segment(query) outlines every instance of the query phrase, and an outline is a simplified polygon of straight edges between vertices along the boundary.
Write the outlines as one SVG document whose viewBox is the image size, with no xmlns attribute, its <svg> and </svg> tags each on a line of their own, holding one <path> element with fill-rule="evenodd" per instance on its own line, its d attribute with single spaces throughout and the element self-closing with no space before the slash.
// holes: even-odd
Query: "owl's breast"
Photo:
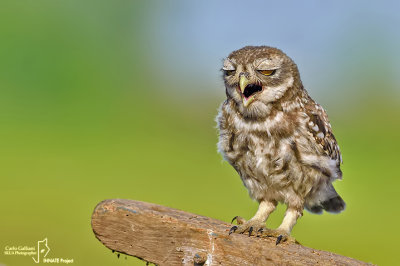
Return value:
<svg viewBox="0 0 400 266">
<path fill-rule="evenodd" d="M 225 158 L 236 170 L 239 174 L 244 184 L 248 190 L 252 198 L 257 199 L 265 197 L 267 195 L 279 201 L 279 191 L 290 183 L 290 168 L 289 166 L 292 162 L 292 153 L 289 142 L 284 140 L 279 139 L 265 135 L 232 132 L 230 139 L 230 144 L 223 153 Z"/>
<path fill-rule="evenodd" d="M 223 135 L 220 136 L 219 149 L 224 156 L 225 159 L 238 171 L 242 178 L 252 178 L 257 180 L 269 182 L 269 178 L 275 173 L 285 168 L 291 154 L 290 144 L 288 139 L 278 138 L 265 132 L 240 130 L 237 128 L 233 128 L 230 130 L 225 131 Z"/>
<path fill-rule="evenodd" d="M 265 177 L 281 166 L 283 162 L 282 158 L 285 156 L 285 150 L 286 143 L 278 139 L 257 133 L 238 133 L 236 134 L 232 134 L 232 144 L 231 146 L 232 150 L 227 152 L 228 157 L 233 154 L 231 158 L 232 163 L 240 168 L 245 170 L 246 174 L 252 177 L 257 178 L 261 176 Z"/>
<path fill-rule="evenodd" d="M 295 124 L 285 113 L 277 111 L 272 114 L 262 121 L 247 119 L 238 114 L 229 103 L 225 103 L 222 107 L 218 117 L 217 117 L 220 134 L 218 146 L 220 152 L 224 157 L 236 170 L 247 187 L 245 180 L 254 180 L 261 184 L 270 185 L 275 183 L 286 184 L 288 175 L 289 163 L 293 156 L 293 152 L 291 145 Z"/>
<path fill-rule="evenodd" d="M 290 119 L 287 114 L 277 113 L 263 121 L 252 121 L 241 117 L 235 112 L 230 112 L 229 107 L 225 106 L 225 110 L 223 106 L 217 118 L 220 132 L 218 147 L 225 160 L 229 162 L 239 174 L 250 195 L 253 199 L 260 200 L 267 198 L 279 201 L 286 201 L 285 196 L 289 197 L 294 190 L 301 193 L 309 191 L 309 187 L 303 188 L 305 175 L 301 164 L 297 159 L 296 149 L 294 144 L 296 137 L 295 131 L 297 126 L 296 122 Z"/>
</svg>

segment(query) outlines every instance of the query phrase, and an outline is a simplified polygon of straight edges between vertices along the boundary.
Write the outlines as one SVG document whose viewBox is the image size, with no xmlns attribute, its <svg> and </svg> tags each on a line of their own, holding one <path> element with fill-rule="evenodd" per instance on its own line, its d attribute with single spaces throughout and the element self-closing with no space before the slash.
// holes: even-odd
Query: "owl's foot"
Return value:
<svg viewBox="0 0 400 266">
<path fill-rule="evenodd" d="M 264 232 L 262 232 L 262 236 L 271 237 L 276 237 L 276 245 L 278 245 L 280 243 L 286 242 L 289 243 L 294 243 L 299 244 L 290 234 L 285 231 L 277 229 L 268 229 L 268 231 Z"/>
<path fill-rule="evenodd" d="M 229 234 L 236 233 L 245 234 L 243 233 L 248 233 L 249 236 L 254 235 L 258 236 L 260 233 L 266 230 L 270 230 L 265 227 L 265 223 L 263 221 L 257 220 L 253 220 L 251 219 L 248 221 L 239 216 L 237 216 L 233 218 L 232 222 L 232 224 L 235 219 L 237 222 L 238 226 L 234 226 L 230 229 Z"/>
<path fill-rule="evenodd" d="M 277 245 L 282 242 L 292 243 L 296 243 L 299 244 L 296 240 L 295 238 L 294 238 L 289 234 L 285 232 L 280 233 L 277 237 L 276 244 Z"/>
<path fill-rule="evenodd" d="M 229 232 L 229 235 L 233 233 L 238 233 L 242 234 L 246 233 L 250 236 L 254 235 L 258 237 L 276 237 L 276 245 L 277 245 L 283 242 L 301 244 L 288 233 L 286 231 L 278 229 L 272 229 L 266 228 L 265 223 L 261 221 L 257 220 L 253 220 L 251 219 L 248 221 L 239 216 L 233 217 L 232 224 L 236 220 L 238 225 L 232 226 Z"/>
</svg>

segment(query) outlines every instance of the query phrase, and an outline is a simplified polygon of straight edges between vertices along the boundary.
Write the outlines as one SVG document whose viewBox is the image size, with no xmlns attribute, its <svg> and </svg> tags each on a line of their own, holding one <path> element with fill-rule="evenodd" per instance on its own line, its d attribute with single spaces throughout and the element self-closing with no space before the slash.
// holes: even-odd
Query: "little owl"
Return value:
<svg viewBox="0 0 400 266">
<path fill-rule="evenodd" d="M 310 97 L 302 84 L 297 66 L 288 56 L 278 49 L 266 46 L 248 46 L 231 53 L 225 60 L 222 67 L 227 99 L 221 105 L 217 119 L 219 130 L 218 150 L 239 174 L 243 183 L 248 190 L 251 198 L 260 203 L 255 216 L 247 221 L 237 215 L 238 226 L 233 226 L 229 232 L 267 235 L 277 237 L 276 245 L 282 241 L 291 240 L 290 233 L 298 218 L 302 216 L 304 208 L 313 213 L 321 214 L 323 210 L 333 213 L 338 213 L 345 209 L 345 203 L 335 190 L 332 184 L 334 180 L 343 178 L 340 166 L 343 160 L 325 110 Z M 282 224 L 275 230 L 267 229 L 265 223 L 268 217 L 274 210 L 278 202 L 286 204 L 287 208 Z"/>
</svg>

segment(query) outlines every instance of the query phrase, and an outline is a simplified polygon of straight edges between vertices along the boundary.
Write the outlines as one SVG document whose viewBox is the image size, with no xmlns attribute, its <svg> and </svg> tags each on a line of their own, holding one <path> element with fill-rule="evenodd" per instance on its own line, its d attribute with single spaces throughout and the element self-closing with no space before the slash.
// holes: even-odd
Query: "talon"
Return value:
<svg viewBox="0 0 400 266">
<path fill-rule="evenodd" d="M 233 228 L 232 226 L 229 232 L 229 235 L 235 232 L 238 228 L 237 226 L 233 226 Z"/>
<path fill-rule="evenodd" d="M 265 229 L 261 228 L 257 231 L 257 237 L 259 237 L 259 234 L 262 234 L 264 230 Z"/>
<path fill-rule="evenodd" d="M 253 231 L 253 227 L 250 227 L 249 230 L 249 237 L 250 237 Z"/>
<path fill-rule="evenodd" d="M 232 220 L 231 223 L 233 223 L 238 217 L 239 216 L 235 216 Z"/>
<path fill-rule="evenodd" d="M 281 241 L 283 237 L 283 235 L 279 235 L 277 238 L 276 243 L 277 246 Z"/>
</svg>

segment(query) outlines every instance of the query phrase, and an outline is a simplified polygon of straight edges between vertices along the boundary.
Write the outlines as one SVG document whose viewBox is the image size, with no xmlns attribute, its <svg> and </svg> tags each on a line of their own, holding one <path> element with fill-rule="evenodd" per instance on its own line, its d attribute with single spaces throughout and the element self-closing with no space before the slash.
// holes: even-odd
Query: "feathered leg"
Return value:
<svg viewBox="0 0 400 266">
<path fill-rule="evenodd" d="M 296 223 L 298 218 L 302 216 L 302 213 L 298 209 L 290 207 L 288 207 L 287 212 L 286 210 L 285 216 L 281 225 L 277 228 L 276 233 L 277 240 L 276 243 L 277 245 L 278 243 L 290 240 L 292 242 L 297 242 L 290 235 L 291 232 L 293 228 Z"/>
</svg>

